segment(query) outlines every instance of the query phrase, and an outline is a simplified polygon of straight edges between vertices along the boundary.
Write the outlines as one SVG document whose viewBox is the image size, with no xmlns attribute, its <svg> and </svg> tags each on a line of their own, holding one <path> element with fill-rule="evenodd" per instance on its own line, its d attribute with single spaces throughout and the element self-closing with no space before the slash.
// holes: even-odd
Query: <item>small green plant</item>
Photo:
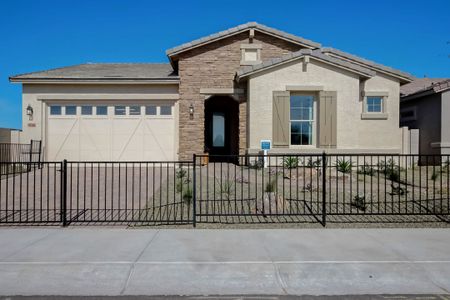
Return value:
<svg viewBox="0 0 450 300">
<path fill-rule="evenodd" d="M 306 163 L 306 167 L 311 168 L 319 168 L 321 165 L 321 160 L 320 158 L 315 160 L 312 159 L 314 158 L 308 158 L 307 162 Z"/>
<path fill-rule="evenodd" d="M 362 196 L 356 195 L 355 197 L 354 195 L 353 202 L 352 200 L 351 205 L 362 211 L 364 211 L 366 210 L 365 197 L 366 196 Z"/>
<path fill-rule="evenodd" d="M 350 160 L 338 159 L 336 163 L 337 170 L 340 172 L 345 173 L 350 173 L 352 170 L 352 166 L 353 166 L 351 161 Z"/>
<path fill-rule="evenodd" d="M 271 180 L 266 183 L 265 190 L 266 193 L 272 193 L 276 191 L 276 180 L 273 179 Z"/>
<path fill-rule="evenodd" d="M 432 181 L 436 181 L 439 177 L 439 173 L 434 170 L 431 175 L 430 178 Z"/>
<path fill-rule="evenodd" d="M 375 174 L 375 169 L 369 165 L 365 164 L 362 166 L 360 166 L 357 172 L 359 174 L 371 176 L 374 176 Z"/>
<path fill-rule="evenodd" d="M 176 172 L 176 178 L 179 179 L 184 179 L 182 178 L 186 177 L 187 173 L 188 172 L 184 169 L 180 167 Z"/>
<path fill-rule="evenodd" d="M 232 194 L 233 190 L 233 183 L 230 181 L 225 181 L 221 183 L 219 182 L 218 190 L 219 194 L 223 196 L 225 199 L 229 200 Z"/>
<path fill-rule="evenodd" d="M 392 181 L 396 182 L 400 182 L 400 174 L 401 168 L 391 159 L 390 158 L 387 162 L 381 161 L 378 165 L 379 170 L 385 175 L 385 177 Z"/>
<path fill-rule="evenodd" d="M 192 200 L 193 196 L 193 192 L 191 187 L 188 186 L 183 192 L 183 193 L 182 197 L 184 202 L 188 204 L 190 204 Z"/>
<path fill-rule="evenodd" d="M 283 167 L 287 168 L 288 169 L 293 169 L 298 167 L 299 163 L 299 159 L 298 157 L 294 157 L 291 156 L 283 158 Z"/>
</svg>

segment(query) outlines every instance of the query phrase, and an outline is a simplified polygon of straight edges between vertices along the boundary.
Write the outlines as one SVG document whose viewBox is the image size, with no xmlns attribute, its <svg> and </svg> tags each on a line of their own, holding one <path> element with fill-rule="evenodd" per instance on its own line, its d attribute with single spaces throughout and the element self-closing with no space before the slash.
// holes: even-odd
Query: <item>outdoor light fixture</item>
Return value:
<svg viewBox="0 0 450 300">
<path fill-rule="evenodd" d="M 190 118 L 193 119 L 194 113 L 194 107 L 192 103 L 191 103 L 189 107 L 189 110 Z"/>
<path fill-rule="evenodd" d="M 26 113 L 29 118 L 29 120 L 32 120 L 33 118 L 33 107 L 32 109 L 31 105 L 28 105 L 26 109 Z"/>
</svg>

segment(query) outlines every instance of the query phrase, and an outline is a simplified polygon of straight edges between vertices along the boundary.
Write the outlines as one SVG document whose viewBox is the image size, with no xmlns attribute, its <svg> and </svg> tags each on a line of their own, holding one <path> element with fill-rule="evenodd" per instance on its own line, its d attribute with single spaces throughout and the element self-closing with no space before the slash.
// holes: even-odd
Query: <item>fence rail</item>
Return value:
<svg viewBox="0 0 450 300">
<path fill-rule="evenodd" d="M 326 226 L 327 219 L 351 217 L 362 223 L 372 216 L 419 216 L 433 220 L 450 221 L 450 177 L 449 156 L 386 155 L 382 154 L 323 154 L 297 155 L 253 155 L 209 157 L 215 162 L 207 162 L 207 156 L 194 156 L 193 161 L 159 162 L 28 162 L 26 172 L 20 171 L 21 162 L 0 162 L 0 167 L 12 170 L 10 175 L 0 177 L 0 223 L 12 224 L 29 223 L 69 224 L 114 223 L 159 225 L 170 224 L 223 223 L 300 222 L 304 217 Z"/>
</svg>

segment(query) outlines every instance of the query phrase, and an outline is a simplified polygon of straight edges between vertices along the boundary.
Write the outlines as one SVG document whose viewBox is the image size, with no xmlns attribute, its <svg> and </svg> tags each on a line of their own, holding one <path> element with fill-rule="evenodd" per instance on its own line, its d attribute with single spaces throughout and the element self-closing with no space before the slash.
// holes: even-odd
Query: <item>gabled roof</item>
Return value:
<svg viewBox="0 0 450 300">
<path fill-rule="evenodd" d="M 443 92 L 444 91 L 450 90 L 450 78 L 419 78 L 410 83 L 405 85 L 401 87 L 401 94 L 402 100 L 405 100 L 415 98 L 426 95 Z"/>
<path fill-rule="evenodd" d="M 254 29 L 263 33 L 275 36 L 282 39 L 301 45 L 307 48 L 313 49 L 321 47 L 321 44 L 316 42 L 275 29 L 255 22 L 249 22 L 214 34 L 189 42 L 173 48 L 167 50 L 166 53 L 170 58 L 182 52 L 187 51 L 196 47 L 200 46 L 220 40 L 240 33 L 246 31 L 250 29 Z"/>
<path fill-rule="evenodd" d="M 366 78 L 370 78 L 376 74 L 375 72 L 369 69 L 354 63 L 334 57 L 329 56 L 322 53 L 321 49 L 312 50 L 308 49 L 302 49 L 302 50 L 283 56 L 284 57 L 269 60 L 257 65 L 250 66 L 246 66 L 239 69 L 236 75 L 236 79 L 239 80 L 248 76 L 270 68 L 285 64 L 302 58 L 308 56 L 312 58 L 337 67 L 342 68 Z"/>
<path fill-rule="evenodd" d="M 389 75 L 399 79 L 404 83 L 408 83 L 414 80 L 415 78 L 414 76 L 408 73 L 386 66 L 377 63 L 348 53 L 344 52 L 340 50 L 329 47 L 325 47 L 321 49 L 323 53 L 329 54 L 335 57 L 338 57 L 342 59 L 348 60 L 354 63 L 360 64 L 370 69 L 372 69 L 382 73 L 385 73 Z"/>
<path fill-rule="evenodd" d="M 170 64 L 166 63 L 88 63 L 35 72 L 17 75 L 9 77 L 11 82 L 22 82 L 69 81 L 91 82 L 104 81 L 178 81 L 179 79 Z"/>
</svg>

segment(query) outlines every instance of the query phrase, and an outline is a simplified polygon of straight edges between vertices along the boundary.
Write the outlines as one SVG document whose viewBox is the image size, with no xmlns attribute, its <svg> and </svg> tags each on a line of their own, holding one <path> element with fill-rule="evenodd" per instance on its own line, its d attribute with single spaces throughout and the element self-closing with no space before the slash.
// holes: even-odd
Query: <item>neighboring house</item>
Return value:
<svg viewBox="0 0 450 300">
<path fill-rule="evenodd" d="M 450 79 L 436 78 L 421 78 L 401 87 L 401 95 L 400 110 L 401 116 L 400 121 L 401 126 L 406 126 L 411 129 L 419 129 L 419 154 L 427 154 L 450 155 Z"/>
<path fill-rule="evenodd" d="M 318 43 L 252 22 L 229 29 L 182 45 L 166 51 L 170 64 L 85 64 L 14 76 L 9 80 L 23 84 L 23 113 L 29 105 L 33 108 L 32 120 L 24 116 L 23 135 L 25 139 L 43 139 L 47 160 L 162 160 L 192 159 L 194 153 L 201 154 L 206 150 L 211 154 L 241 154 L 259 152 L 261 140 L 272 140 L 272 152 L 281 153 L 334 152 L 399 153 L 403 151 L 401 130 L 399 126 L 399 94 L 401 85 L 412 81 L 412 75 L 330 48 L 324 48 Z"/>
</svg>

